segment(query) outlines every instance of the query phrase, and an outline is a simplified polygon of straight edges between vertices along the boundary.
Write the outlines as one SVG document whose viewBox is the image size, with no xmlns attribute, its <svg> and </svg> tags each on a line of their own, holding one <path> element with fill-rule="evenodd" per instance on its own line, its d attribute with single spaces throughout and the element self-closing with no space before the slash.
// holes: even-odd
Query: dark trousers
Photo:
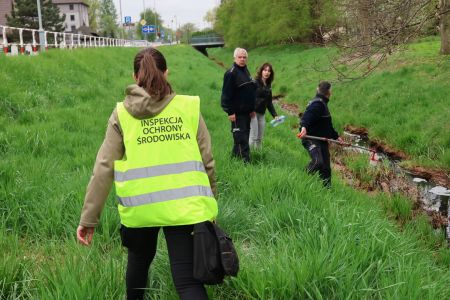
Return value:
<svg viewBox="0 0 450 300">
<path fill-rule="evenodd" d="M 187 300 L 208 299 L 206 291 L 202 283 L 193 278 L 193 225 L 187 225 L 183 226 L 173 226 L 163 227 L 165 237 L 169 256 L 171 270 L 173 281 L 180 299 Z M 156 253 L 158 232 L 160 227 L 134 228 L 128 228 L 122 225 L 121 230 L 122 245 L 128 248 L 128 261 L 126 274 L 127 300 L 144 299 L 144 294 L 147 283 L 148 271 L 151 263 Z"/>
<path fill-rule="evenodd" d="M 328 143 L 323 141 L 319 141 L 307 139 L 303 139 L 302 142 L 303 145 L 308 152 L 310 156 L 311 160 L 307 167 L 307 172 L 311 174 L 318 172 L 320 177 L 323 181 L 323 185 L 326 187 L 331 187 L 331 177 L 330 156 L 329 152 Z"/>
<path fill-rule="evenodd" d="M 250 160 L 249 133 L 250 135 L 250 123 L 251 119 L 249 114 L 236 114 L 236 121 L 231 123 L 231 129 L 233 136 L 234 143 L 232 151 L 232 156 L 237 157 L 241 159 L 245 162 L 249 162 Z"/>
</svg>

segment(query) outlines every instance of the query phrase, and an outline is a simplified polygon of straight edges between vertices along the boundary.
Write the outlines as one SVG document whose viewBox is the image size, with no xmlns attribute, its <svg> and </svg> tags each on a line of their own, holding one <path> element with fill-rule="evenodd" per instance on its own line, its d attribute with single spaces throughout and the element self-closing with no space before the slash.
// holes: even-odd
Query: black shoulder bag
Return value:
<svg viewBox="0 0 450 300">
<path fill-rule="evenodd" d="M 205 284 L 212 285 L 222 283 L 225 276 L 237 276 L 239 269 L 239 260 L 234 246 L 230 237 L 214 223 L 207 221 L 194 225 L 193 239 L 194 249 L 193 248 L 194 254 L 193 260 L 194 268 L 193 274 L 194 278 Z"/>
</svg>

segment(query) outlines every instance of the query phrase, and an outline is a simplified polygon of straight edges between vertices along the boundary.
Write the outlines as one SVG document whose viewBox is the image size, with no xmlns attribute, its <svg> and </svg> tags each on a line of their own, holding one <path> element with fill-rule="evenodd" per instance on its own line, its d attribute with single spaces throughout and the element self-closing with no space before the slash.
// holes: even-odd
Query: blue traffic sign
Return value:
<svg viewBox="0 0 450 300">
<path fill-rule="evenodd" d="M 131 23 L 131 16 L 125 16 L 124 20 L 126 24 L 127 24 Z"/>
<path fill-rule="evenodd" d="M 142 33 L 155 33 L 156 29 L 155 25 L 146 25 L 142 26 Z"/>
<path fill-rule="evenodd" d="M 160 31 L 160 35 L 163 39 L 165 36 L 165 34 L 163 30 Z"/>
</svg>

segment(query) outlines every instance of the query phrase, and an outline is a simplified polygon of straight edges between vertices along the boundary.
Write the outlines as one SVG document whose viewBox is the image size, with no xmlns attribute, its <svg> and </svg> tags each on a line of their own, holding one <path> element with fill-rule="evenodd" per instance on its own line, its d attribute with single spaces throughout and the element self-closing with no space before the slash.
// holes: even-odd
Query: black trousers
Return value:
<svg viewBox="0 0 450 300">
<path fill-rule="evenodd" d="M 249 133 L 250 135 L 250 123 L 251 119 L 249 113 L 245 114 L 236 114 L 236 121 L 231 123 L 231 130 L 233 137 L 234 143 L 232 151 L 232 156 L 237 157 L 241 159 L 245 162 L 249 162 L 250 160 Z"/>
<path fill-rule="evenodd" d="M 331 187 L 331 174 L 330 157 L 328 143 L 323 141 L 319 141 L 307 139 L 303 139 L 302 142 L 303 145 L 308 152 L 310 156 L 311 160 L 306 168 L 308 173 L 312 174 L 318 172 L 320 177 L 323 181 L 323 185 L 326 187 Z"/>
<path fill-rule="evenodd" d="M 208 299 L 206 291 L 202 283 L 193 278 L 193 225 L 186 225 L 184 226 L 173 226 L 163 227 L 165 237 L 167 245 L 173 281 L 180 299 L 187 300 Z M 122 245 L 128 248 L 128 261 L 126 275 L 127 300 L 144 299 L 144 293 L 147 285 L 148 271 L 151 263 L 156 253 L 158 232 L 160 227 L 134 228 L 129 228 L 122 225 L 121 230 Z"/>
</svg>

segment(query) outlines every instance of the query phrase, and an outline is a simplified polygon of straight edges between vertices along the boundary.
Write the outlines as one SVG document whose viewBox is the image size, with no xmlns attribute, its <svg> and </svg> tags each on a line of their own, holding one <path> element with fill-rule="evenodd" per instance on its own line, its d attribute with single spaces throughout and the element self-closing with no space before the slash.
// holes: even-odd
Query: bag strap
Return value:
<svg viewBox="0 0 450 300">
<path fill-rule="evenodd" d="M 231 252 L 232 249 L 226 241 L 227 240 L 233 241 L 232 240 L 216 223 L 212 223 L 215 232 L 218 240 L 221 252 Z"/>
<path fill-rule="evenodd" d="M 212 223 L 216 236 L 217 240 L 219 244 L 220 258 L 226 275 L 232 276 L 236 277 L 239 270 L 239 260 L 231 238 L 216 224 Z"/>
</svg>

